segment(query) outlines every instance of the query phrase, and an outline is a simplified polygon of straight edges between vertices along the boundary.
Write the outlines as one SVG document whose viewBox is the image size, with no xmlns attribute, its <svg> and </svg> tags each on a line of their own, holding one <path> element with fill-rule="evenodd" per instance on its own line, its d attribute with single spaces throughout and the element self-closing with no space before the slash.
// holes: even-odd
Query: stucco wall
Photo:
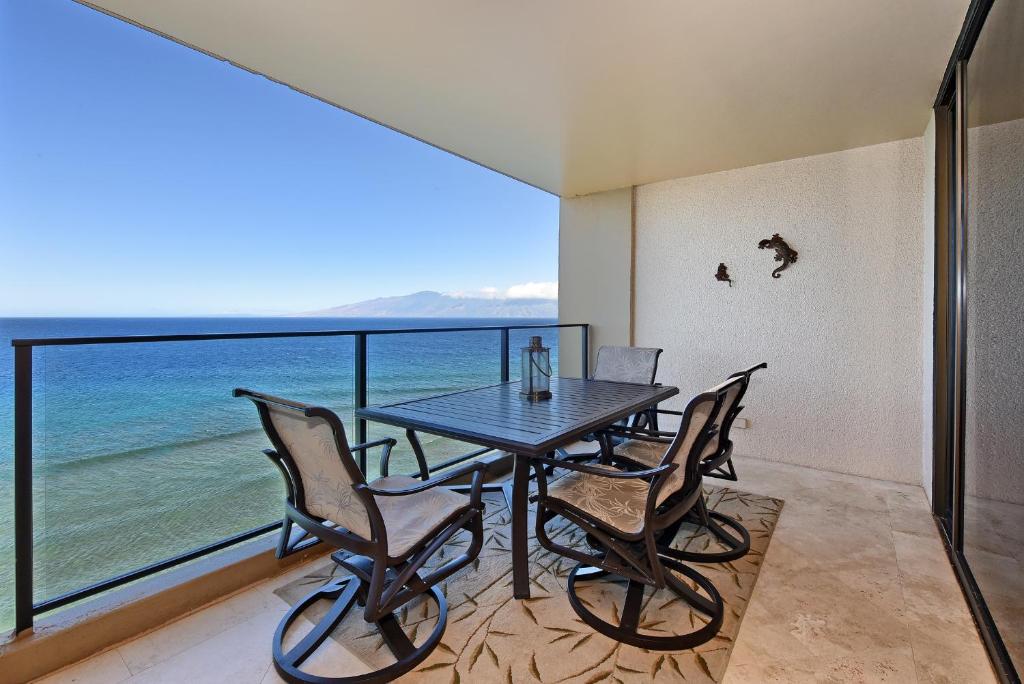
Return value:
<svg viewBox="0 0 1024 684">
<path fill-rule="evenodd" d="M 735 432 L 738 454 L 911 483 L 921 483 L 922 433 L 922 304 L 924 144 L 920 138 L 638 187 L 636 194 L 635 344 L 664 347 L 659 380 L 680 386 L 686 396 L 725 378 L 726 373 L 763 360 L 769 364 L 749 393 L 744 416 L 752 420 L 752 428 Z M 757 249 L 757 242 L 777 231 L 800 253 L 799 260 L 777 279 L 772 279 L 773 253 Z M 733 288 L 713 278 L 719 261 L 727 263 L 734 282 Z"/>
<path fill-rule="evenodd" d="M 581 197 L 561 199 L 560 206 L 559 247 L 559 318 L 562 323 L 590 322 L 590 358 L 593 365 L 595 350 L 601 345 L 629 345 L 630 331 L 633 199 L 631 187 Z M 569 376 L 579 374 L 579 333 L 573 328 L 560 334 L 560 373 Z"/>
<path fill-rule="evenodd" d="M 968 129 L 967 334 L 967 350 L 965 422 L 965 489 L 968 495 L 1007 502 L 1024 503 L 1024 396 L 1019 389 L 1024 385 L 1024 343 L 1020 336 L 1024 326 L 1024 196 L 1021 165 L 1024 154 L 1024 118 Z"/>
<path fill-rule="evenodd" d="M 921 385 L 922 407 L 921 436 L 921 463 L 922 483 L 929 501 L 932 501 L 933 453 L 933 421 L 934 371 L 933 360 L 934 350 L 932 337 L 934 329 L 935 219 L 935 118 L 933 112 L 923 138 L 922 167 L 923 171 L 921 240 L 923 251 L 921 263 L 922 267 L 921 326 L 923 341 L 921 348 Z"/>
</svg>

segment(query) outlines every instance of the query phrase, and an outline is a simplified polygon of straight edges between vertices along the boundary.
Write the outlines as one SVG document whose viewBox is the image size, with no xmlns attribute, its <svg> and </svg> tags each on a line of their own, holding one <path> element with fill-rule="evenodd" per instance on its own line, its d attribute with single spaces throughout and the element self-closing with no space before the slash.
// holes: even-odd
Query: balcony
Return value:
<svg viewBox="0 0 1024 684">
<path fill-rule="evenodd" d="M 237 322 L 205 334 L 159 329 L 141 337 L 110 331 L 75 338 L 16 336 L 2 370 L 14 450 L 0 470 L 13 510 L 0 557 L 1 683 L 8 682 L 278 682 L 299 666 L 316 676 L 391 679 L 414 682 L 1019 682 L 1024 666 L 1021 512 L 1024 508 L 1021 222 L 1024 147 L 1023 14 L 1013 0 L 910 0 L 899 3 L 636 3 L 627 8 L 575 2 L 497 6 L 308 3 L 301 12 L 281 3 L 93 1 L 82 4 L 558 197 L 558 318 L 325 328 L 317 320 L 277 319 L 259 330 Z M 334 518 L 309 507 L 298 457 L 305 429 L 340 470 L 317 473 L 318 492 L 346 499 Z M 601 348 L 657 350 L 649 379 L 595 378 Z M 548 414 L 518 392 L 521 367 L 553 384 Z M 329 595 L 283 636 L 275 631 L 313 589 Z M 537 333 L 550 348 L 550 367 L 517 361 Z M 306 661 L 300 654 L 334 610 L 344 617 Z M 427 493 L 442 501 L 431 511 L 389 499 Z M 366 531 L 338 521 L 361 501 Z M 629 456 L 645 444 L 663 444 L 652 463 Z M 407 549 L 380 532 L 398 519 Z M 532 249 L 502 232 L 510 250 Z M 103 425 L 83 441 L 82 425 Z"/>
<path fill-rule="evenodd" d="M 575 622 L 563 591 L 566 569 L 535 547 L 530 562 L 543 569 L 533 580 L 538 589 L 520 610 L 508 587 L 508 513 L 499 486 L 510 478 L 508 458 L 481 448 L 459 455 L 459 442 L 432 442 L 429 450 L 432 477 L 469 459 L 482 457 L 489 463 L 488 540 L 480 557 L 499 557 L 490 588 L 465 579 L 459 584 L 464 600 L 450 595 L 451 625 L 440 649 L 409 677 L 431 681 L 501 677 L 584 680 L 608 669 L 622 679 L 654 671 L 656 680 L 784 681 L 828 675 L 840 680 L 981 681 L 992 678 L 987 658 L 953 573 L 922 487 L 740 457 L 735 462 L 742 479 L 722 490 L 755 536 L 751 553 L 720 575 L 735 610 L 722 634 L 705 649 L 672 654 L 667 660 L 589 633 Z M 273 522 L 281 493 L 265 494 L 266 512 L 238 503 L 247 515 L 191 534 L 186 527 L 173 543 L 134 542 L 144 554 L 163 548 L 182 553 L 129 567 L 132 557 L 119 552 L 116 540 L 130 539 L 144 520 L 133 519 L 126 504 L 112 504 L 109 528 L 82 538 L 48 538 L 49 510 L 83 506 L 85 499 L 61 504 L 60 497 L 75 496 L 51 474 L 47 450 L 53 442 L 45 415 L 36 417 L 35 487 L 30 495 L 43 529 L 32 548 L 20 550 L 20 557 L 31 554 L 44 588 L 19 620 L 36 624 L 36 635 L 20 641 L 22 649 L 38 638 L 41 648 L 7 656 L 16 666 L 20 654 L 53 659 L 56 649 L 74 651 L 67 641 L 78 639 L 83 652 L 109 642 L 107 649 L 46 677 L 41 681 L 279 681 L 266 647 L 286 608 L 331 571 L 324 545 L 300 546 L 279 562 L 268 553 L 281 524 Z M 187 358 L 210 353 L 210 345 L 235 345 L 230 355 L 249 354 L 263 358 L 258 374 L 273 373 L 273 349 L 290 359 L 302 358 L 304 344 L 325 345 L 341 362 L 353 402 L 339 409 L 344 416 L 382 396 L 374 386 L 396 372 L 390 359 L 403 346 L 420 350 L 420 366 L 444 374 L 446 354 L 432 357 L 423 350 L 447 347 L 457 335 L 461 355 L 478 346 L 491 367 L 490 377 L 461 376 L 455 385 L 425 386 L 420 393 L 515 379 L 509 352 L 534 332 L 561 332 L 554 365 L 589 367 L 589 325 L 539 324 L 532 326 L 356 330 L 15 341 L 18 412 L 33 406 L 33 392 L 58 405 L 74 399 L 64 374 L 88 367 L 77 354 L 96 364 L 100 348 L 112 353 L 125 375 L 144 372 L 154 398 L 167 395 L 160 357 L 167 357 L 178 390 L 191 379 Z M 339 639 L 329 640 L 307 669 L 327 675 L 339 667 L 350 673 L 374 669 L 366 651 Z M 254 463 L 258 438 L 230 469 L 222 462 L 212 474 L 253 471 L 273 475 L 269 462 Z M 96 545 L 110 544 L 92 575 L 60 562 L 62 555 L 91 556 Z M 403 434 L 353 417 L 354 439 L 360 442 Z M 397 450 L 391 468 L 416 471 L 409 447 Z M 565 673 L 556 644 L 570 634 L 564 645 L 581 671 Z M 157 479 L 169 476 L 149 469 L 136 455 L 123 466 Z M 175 420 L 197 421 L 202 403 L 176 411 Z M 372 478 L 381 472 L 363 451 L 358 464 Z M 197 489 L 211 473 L 202 468 L 184 477 Z M 149 522 L 154 531 L 171 536 L 171 518 Z M 132 615 L 134 604 L 165 617 L 147 620 Z M 136 398 L 107 399 L 101 406 L 130 405 Z M 746 510 L 772 512 L 759 526 Z M 146 439 L 172 428 L 172 422 L 147 431 Z M 324 347 L 304 350 L 316 359 L 325 356 Z M 212 444 L 227 457 L 235 445 Z M 550 651 L 524 647 L 552 641 Z M 544 605 L 543 620 L 528 606 Z M 98 641 L 82 637 L 83 631 L 101 634 Z M 228 538 L 215 538 L 219 530 L 234 532 Z M 714 574 L 715 563 L 698 566 Z"/>
</svg>

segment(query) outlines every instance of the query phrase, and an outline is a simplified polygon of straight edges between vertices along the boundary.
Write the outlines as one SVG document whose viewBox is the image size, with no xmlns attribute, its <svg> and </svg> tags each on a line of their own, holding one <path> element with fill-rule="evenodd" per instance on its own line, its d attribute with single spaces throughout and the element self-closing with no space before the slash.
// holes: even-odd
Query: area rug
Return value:
<svg viewBox="0 0 1024 684">
<path fill-rule="evenodd" d="M 752 550 L 740 560 L 721 564 L 691 564 L 714 583 L 727 605 L 723 625 L 715 639 L 687 651 L 659 652 L 624 645 L 597 633 L 576 617 L 566 597 L 566 579 L 575 562 L 546 551 L 534 541 L 532 513 L 530 525 L 531 598 L 521 601 L 512 599 L 510 515 L 500 494 L 486 494 L 485 543 L 478 559 L 446 581 L 442 587 L 449 605 L 448 624 L 442 642 L 428 659 L 402 680 L 421 682 L 556 682 L 568 684 L 662 681 L 717 682 L 722 680 L 736 636 L 784 501 L 721 487 L 705 487 L 710 508 L 739 519 L 751 533 Z M 641 628 L 653 634 L 697 629 L 705 619 L 666 589 L 653 595 L 648 589 L 641 618 Z M 355 609 L 332 636 L 373 669 L 394 661 L 378 635 L 362 621 Z M 622 605 L 626 584 L 607 580 L 587 582 L 580 599 L 605 619 L 617 619 L 609 612 Z M 418 646 L 437 622 L 432 603 L 420 601 L 408 605 L 400 616 L 406 632 Z M 291 605 L 332 577 L 347 574 L 333 562 L 275 592 Z M 695 526 L 683 525 L 674 546 L 694 550 L 713 550 L 720 548 L 714 539 Z M 549 524 L 553 539 L 568 546 L 586 546 L 578 529 L 559 518 Z M 437 563 L 462 551 L 469 538 L 462 532 L 435 557 Z M 329 606 L 324 601 L 307 611 L 309 618 L 317 620 Z"/>
</svg>

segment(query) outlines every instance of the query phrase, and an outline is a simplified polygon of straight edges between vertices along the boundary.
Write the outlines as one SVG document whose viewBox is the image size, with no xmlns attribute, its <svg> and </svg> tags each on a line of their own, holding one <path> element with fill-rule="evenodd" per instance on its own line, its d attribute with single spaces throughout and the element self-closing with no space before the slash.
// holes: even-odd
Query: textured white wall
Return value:
<svg viewBox="0 0 1024 684">
<path fill-rule="evenodd" d="M 922 302 L 924 143 L 920 138 L 638 187 L 636 197 L 636 252 L 635 343 L 665 348 L 658 380 L 680 386 L 683 395 L 696 393 L 738 369 L 759 361 L 769 362 L 748 395 L 744 416 L 754 421 L 751 429 L 734 431 L 738 454 L 911 483 L 920 483 L 922 444 Z M 777 279 L 770 278 L 774 253 L 757 249 L 757 242 L 777 231 L 799 252 L 799 260 Z M 731 288 L 713 278 L 718 262 L 725 261 L 735 282 Z"/>
<path fill-rule="evenodd" d="M 965 421 L 965 488 L 968 495 L 1020 504 L 1024 503 L 1024 398 L 1024 341 L 1020 338 L 1024 325 L 1024 178 L 1024 118 L 968 129 L 967 317 L 967 352 Z"/>
<path fill-rule="evenodd" d="M 923 138 L 922 236 L 921 327 L 923 336 L 921 366 L 922 417 L 921 428 L 921 463 L 922 483 L 929 501 L 932 500 L 933 452 L 933 399 L 934 395 L 933 336 L 934 332 L 935 217 L 935 119 L 933 111 Z"/>
</svg>

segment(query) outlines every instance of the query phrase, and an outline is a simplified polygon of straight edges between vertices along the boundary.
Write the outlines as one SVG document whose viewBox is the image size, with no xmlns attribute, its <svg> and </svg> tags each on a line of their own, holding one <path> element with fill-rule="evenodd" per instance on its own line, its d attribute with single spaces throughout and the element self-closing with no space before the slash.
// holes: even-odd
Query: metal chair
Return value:
<svg viewBox="0 0 1024 684">
<path fill-rule="evenodd" d="M 696 570 L 660 553 L 657 540 L 702 501 L 702 456 L 715 431 L 715 423 L 727 394 L 742 381 L 734 378 L 693 398 L 683 412 L 682 425 L 656 466 L 640 471 L 624 471 L 609 465 L 587 465 L 546 458 L 532 460 L 538 481 L 536 535 L 542 547 L 579 562 L 569 575 L 567 590 L 571 607 L 584 622 L 606 636 L 637 647 L 658 650 L 676 650 L 694 647 L 713 638 L 723 622 L 724 602 L 713 584 Z M 693 608 L 706 615 L 709 621 L 690 633 L 661 635 L 640 632 L 639 622 L 646 587 L 667 588 Z M 577 594 L 576 582 L 597 579 L 609 573 L 628 581 L 623 607 L 616 610 L 617 626 L 597 616 Z M 545 525 L 556 516 L 564 517 L 585 532 L 595 554 L 557 544 L 549 537 Z M 545 470 L 546 466 L 569 471 L 567 475 L 549 483 Z M 704 594 L 691 588 L 686 579 L 702 589 Z"/>
<path fill-rule="evenodd" d="M 445 629 L 447 612 L 446 600 L 437 585 L 476 558 L 482 546 L 482 466 L 473 462 L 425 482 L 404 476 L 381 477 L 368 484 L 351 453 L 382 445 L 384 463 L 395 441 L 390 439 L 349 447 L 341 420 L 330 410 L 238 388 L 233 396 L 249 398 L 256 406 L 263 426 L 274 448 L 264 452 L 280 470 L 286 482 L 285 523 L 277 555 L 286 553 L 292 523 L 337 549 L 331 559 L 353 575 L 330 581 L 295 604 L 280 622 L 272 642 L 273 661 L 278 674 L 290 683 L 333 684 L 388 682 L 406 673 L 424 660 L 439 643 Z M 374 624 L 396 661 L 378 671 L 338 677 L 325 677 L 302 671 L 301 666 L 339 625 L 355 603 L 363 608 L 363 620 Z M 402 629 L 394 613 L 420 595 L 438 606 L 437 624 L 421 646 L 415 646 Z M 295 645 L 285 651 L 283 644 L 292 623 L 311 606 L 324 598 L 334 603 L 325 616 Z M 472 539 L 465 552 L 423 575 L 418 571 L 459 530 L 469 530 Z M 473 482 L 469 497 L 438 485 L 473 472 Z"/>
<path fill-rule="evenodd" d="M 667 531 L 659 544 L 662 553 L 678 560 L 706 562 L 723 562 L 739 559 L 750 550 L 750 536 L 745 527 L 736 519 L 708 508 L 703 496 L 690 516 L 690 520 L 704 527 L 726 548 L 721 551 L 684 551 L 670 547 L 678 528 Z M 728 379 L 739 381 L 731 385 L 724 398 L 719 427 L 706 446 L 701 461 L 702 475 L 734 481 L 738 480 L 732 460 L 733 443 L 729 437 L 731 428 L 737 416 L 743 408 L 741 402 L 749 386 L 753 372 L 767 367 L 767 363 L 761 363 L 744 370 L 731 374 Z M 659 409 L 651 420 L 651 428 L 632 427 L 628 429 L 613 427 L 608 432 L 625 439 L 614 452 L 613 460 L 628 467 L 642 469 L 651 467 L 660 461 L 674 433 L 658 430 L 656 414 L 683 415 L 679 412 Z"/>
<path fill-rule="evenodd" d="M 594 372 L 589 379 L 642 384 L 653 384 L 656 376 L 659 357 L 663 350 L 659 348 L 651 348 L 606 345 L 599 347 Z M 602 456 L 603 446 L 592 452 L 570 452 L 563 448 L 557 449 L 556 452 L 560 458 L 577 462 L 594 460 Z M 645 413 L 635 415 L 623 424 L 632 426 L 644 426 L 647 418 Z M 587 442 L 601 441 L 600 435 L 588 435 L 581 440 Z"/>
</svg>

